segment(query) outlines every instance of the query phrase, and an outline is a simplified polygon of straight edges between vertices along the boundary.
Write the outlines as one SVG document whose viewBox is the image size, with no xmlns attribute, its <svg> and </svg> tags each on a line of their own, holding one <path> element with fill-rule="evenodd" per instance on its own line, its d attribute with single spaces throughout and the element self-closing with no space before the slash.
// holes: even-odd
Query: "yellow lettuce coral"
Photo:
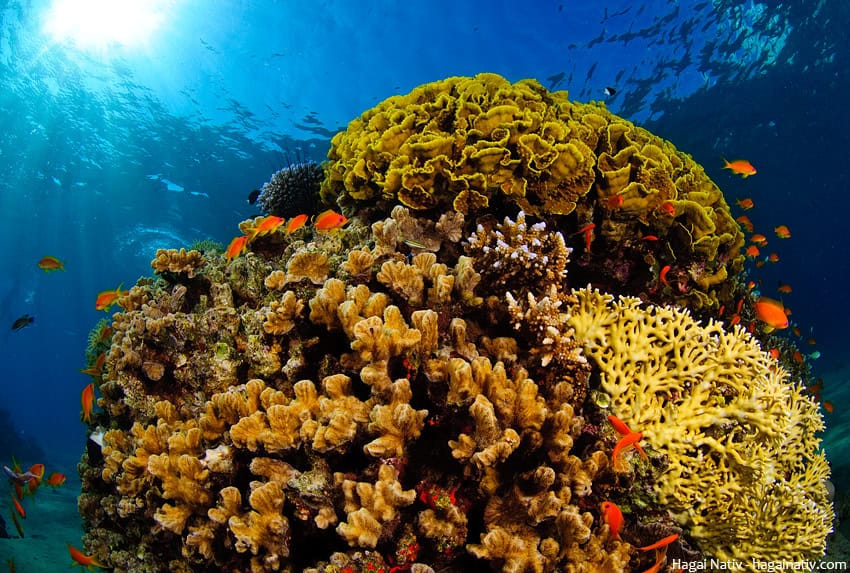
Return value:
<svg viewBox="0 0 850 573">
<path fill-rule="evenodd" d="M 471 77 L 452 77 L 418 87 L 408 94 L 390 97 L 358 117 L 332 139 L 327 177 L 321 186 L 324 198 L 354 212 L 363 205 L 388 211 L 400 203 L 414 210 L 432 210 L 437 214 L 456 212 L 476 217 L 486 212 L 502 215 L 519 208 L 529 215 L 555 220 L 564 233 L 584 248 L 593 263 L 591 269 L 620 291 L 634 294 L 662 290 L 656 276 L 668 263 L 671 286 L 659 295 L 664 302 L 686 303 L 695 308 L 715 308 L 731 299 L 731 279 L 743 268 L 743 235 L 720 191 L 693 159 L 666 141 L 609 112 L 603 104 L 570 102 L 566 92 L 549 92 L 533 79 L 511 83 L 499 75 L 486 73 Z M 409 227 L 404 237 L 433 249 Z M 592 223 L 596 229 L 585 237 L 576 231 Z M 647 236 L 658 238 L 653 244 L 640 240 Z"/>
<path fill-rule="evenodd" d="M 824 428 L 816 402 L 803 395 L 801 386 L 790 382 L 786 371 L 760 347 L 757 341 L 740 327 L 727 331 L 715 320 L 702 325 L 683 310 L 642 305 L 638 299 L 623 296 L 618 300 L 590 289 L 576 291 L 579 303 L 573 307 L 569 321 L 601 375 L 601 388 L 611 396 L 611 411 L 645 436 L 645 442 L 668 459 L 668 466 L 654 484 L 660 503 L 674 512 L 678 520 L 703 551 L 718 558 L 745 562 L 814 559 L 824 553 L 826 535 L 831 531 L 833 515 L 825 484 L 830 472 L 816 434 Z"/>
</svg>

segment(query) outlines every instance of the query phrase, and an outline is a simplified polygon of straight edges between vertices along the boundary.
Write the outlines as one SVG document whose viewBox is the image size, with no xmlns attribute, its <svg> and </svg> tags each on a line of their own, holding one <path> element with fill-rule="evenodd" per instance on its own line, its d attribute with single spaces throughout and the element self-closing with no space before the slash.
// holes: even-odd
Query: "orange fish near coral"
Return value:
<svg viewBox="0 0 850 573">
<path fill-rule="evenodd" d="M 768 242 L 766 237 L 762 234 L 755 234 L 750 237 L 750 242 L 759 246 L 764 247 Z"/>
<path fill-rule="evenodd" d="M 745 215 L 741 215 L 735 219 L 747 232 L 752 233 L 754 230 L 754 226 L 752 222 L 749 217 Z"/>
<path fill-rule="evenodd" d="M 88 556 L 84 554 L 79 550 L 67 543 L 71 558 L 75 562 L 71 565 L 79 565 L 89 571 L 91 567 L 104 568 L 106 567 L 98 563 L 93 556 Z"/>
<path fill-rule="evenodd" d="M 601 503 L 602 516 L 605 523 L 608 524 L 611 538 L 620 539 L 619 533 L 622 527 L 624 520 L 622 513 L 618 506 L 612 502 L 606 501 Z"/>
<path fill-rule="evenodd" d="M 91 417 L 94 400 L 94 383 L 89 383 L 83 390 L 81 394 L 81 403 L 83 411 L 83 421 L 87 423 L 91 423 Z"/>
<path fill-rule="evenodd" d="M 37 264 L 38 268 L 46 272 L 56 271 L 60 270 L 64 271 L 64 263 L 55 257 L 51 256 L 45 256 L 39 260 Z"/>
<path fill-rule="evenodd" d="M 786 284 L 780 283 L 777 288 L 778 291 L 785 294 L 788 294 L 792 292 L 792 288 L 790 285 Z"/>
<path fill-rule="evenodd" d="M 616 444 L 612 453 L 612 464 L 616 469 L 620 460 L 619 459 L 621 451 L 631 446 L 635 446 L 637 450 L 638 442 L 643 438 L 642 432 L 630 432 L 630 433 L 622 437 L 617 444 Z M 638 449 L 643 459 L 646 459 L 646 454 L 642 449 Z"/>
<path fill-rule="evenodd" d="M 127 295 L 129 291 L 125 290 L 121 291 L 121 284 L 114 290 L 100 292 L 97 296 L 95 304 L 95 309 L 109 312 L 107 311 L 114 305 L 118 304 L 116 299 Z"/>
<path fill-rule="evenodd" d="M 671 268 L 671 266 L 669 265 L 665 265 L 661 270 L 659 274 L 659 278 L 662 283 L 667 286 L 670 286 L 668 281 L 667 279 L 667 275 Z"/>
<path fill-rule="evenodd" d="M 231 241 L 226 250 L 224 256 L 229 261 L 243 253 L 246 249 L 246 247 L 249 237 L 244 235 L 242 236 L 236 237 Z"/>
<path fill-rule="evenodd" d="M 790 229 L 785 225 L 780 225 L 773 228 L 777 236 L 782 239 L 787 239 L 791 237 Z"/>
<path fill-rule="evenodd" d="M 623 205 L 624 201 L 624 197 L 621 195 L 614 195 L 609 197 L 605 200 L 605 204 L 609 209 L 614 210 L 619 209 Z"/>
<path fill-rule="evenodd" d="M 258 226 L 254 229 L 250 239 L 252 241 L 259 236 L 262 236 L 274 232 L 284 224 L 285 220 L 280 217 L 269 215 L 262 219 Z"/>
<path fill-rule="evenodd" d="M 331 209 L 328 209 L 315 217 L 314 222 L 315 229 L 320 232 L 329 232 L 340 228 L 346 224 L 348 220 L 345 216 L 336 212 Z"/>
<path fill-rule="evenodd" d="M 614 429 L 622 436 L 626 436 L 633 433 L 625 423 L 614 415 L 609 415 L 607 418 L 611 424 Z M 648 458 L 645 452 L 642 448 L 636 441 L 634 445 L 644 460 L 648 459 Z"/>
<path fill-rule="evenodd" d="M 48 478 L 45 483 L 50 487 L 55 488 L 63 485 L 67 479 L 65 475 L 61 473 L 57 472 L 52 472 Z"/>
<path fill-rule="evenodd" d="M 675 207 L 671 201 L 665 201 L 659 205 L 659 209 L 664 213 L 670 216 L 676 216 L 676 211 Z"/>
<path fill-rule="evenodd" d="M 736 200 L 737 205 L 741 208 L 745 210 L 749 210 L 753 208 L 754 204 L 753 200 L 749 198 L 741 199 Z"/>
<path fill-rule="evenodd" d="M 678 539 L 678 534 L 673 534 L 662 539 L 657 542 L 650 545 L 637 548 L 641 551 L 647 551 L 655 549 L 659 549 L 668 545 L 672 543 Z"/>
<path fill-rule="evenodd" d="M 737 160 L 730 162 L 724 159 L 724 169 L 728 169 L 734 173 L 740 175 L 745 179 L 750 176 L 754 175 L 758 172 L 753 165 L 747 160 Z"/>
<path fill-rule="evenodd" d="M 757 246 L 753 245 L 749 245 L 745 250 L 745 255 L 749 258 L 755 258 L 759 256 L 760 255 L 760 251 Z"/>
<path fill-rule="evenodd" d="M 17 512 L 22 518 L 26 518 L 26 513 L 23 507 L 20 503 L 15 497 L 10 495 L 10 499 L 11 498 L 14 505 L 14 507 Z"/>
<path fill-rule="evenodd" d="M 286 226 L 285 230 L 286 234 L 290 234 L 296 231 L 305 225 L 309 218 L 307 214 L 300 214 L 290 220 Z"/>
<path fill-rule="evenodd" d="M 763 296 L 758 298 L 754 304 L 754 308 L 758 319 L 765 323 L 772 329 L 783 329 L 789 327 L 789 321 L 782 302 Z"/>
<path fill-rule="evenodd" d="M 80 372 L 97 378 L 101 377 L 103 373 L 103 367 L 105 363 L 106 355 L 105 351 L 97 356 L 95 364 L 91 367 L 85 369 L 81 369 Z"/>
</svg>

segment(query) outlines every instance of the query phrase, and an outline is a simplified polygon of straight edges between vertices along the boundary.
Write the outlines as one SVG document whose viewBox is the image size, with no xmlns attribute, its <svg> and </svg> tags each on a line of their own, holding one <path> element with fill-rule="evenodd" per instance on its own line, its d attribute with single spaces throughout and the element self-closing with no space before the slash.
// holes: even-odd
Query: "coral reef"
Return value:
<svg viewBox="0 0 850 573">
<path fill-rule="evenodd" d="M 797 561 L 823 556 L 826 537 L 832 528 L 833 512 L 825 485 L 830 473 L 817 433 L 823 430 L 823 421 L 816 402 L 803 394 L 803 387 L 790 383 L 787 372 L 740 325 L 727 332 L 718 322 L 698 323 L 685 310 L 642 306 L 638 299 L 624 296 L 618 299 L 587 289 L 575 292 L 579 300 L 568 321 L 601 374 L 600 388 L 610 395 L 612 412 L 643 435 L 653 450 L 667 457 L 667 468 L 655 480 L 659 503 L 670 510 L 704 552 L 724 560 Z"/>
<path fill-rule="evenodd" d="M 533 79 L 512 83 L 495 74 L 480 74 L 474 77 L 454 77 L 421 86 L 406 95 L 390 97 L 361 115 L 333 138 L 322 197 L 352 212 L 363 208 L 385 214 L 397 201 L 410 208 L 439 214 L 455 211 L 471 217 L 487 212 L 500 213 L 506 204 L 550 221 L 584 254 L 572 271 L 579 284 L 590 281 L 608 290 L 647 297 L 652 302 L 686 304 L 692 308 L 716 309 L 732 300 L 736 275 L 743 269 L 743 235 L 720 191 L 694 160 L 668 142 L 607 111 L 602 103 L 583 104 L 569 101 L 566 92 L 549 92 Z M 588 233 L 578 232 L 588 225 L 595 225 Z M 668 265 L 664 282 L 658 275 Z"/>
<path fill-rule="evenodd" d="M 88 365 L 96 371 L 101 396 L 80 468 L 86 551 L 117 572 L 216 571 L 415 572 L 487 570 L 534 573 L 647 570 L 657 561 L 637 549 L 676 533 L 680 538 L 659 554 L 698 562 L 704 554 L 724 558 L 810 558 L 821 554 L 831 512 L 822 481 L 829 475 L 816 434 L 823 426 L 814 406 L 745 332 L 697 323 L 686 311 L 569 288 L 568 280 L 706 312 L 730 298 L 737 287 L 741 236 L 721 193 L 688 155 L 595 104 L 576 104 L 530 80 L 512 84 L 490 73 L 472 78 L 449 78 L 379 104 L 334 138 L 323 196 L 347 212 L 351 222 L 335 232 L 257 233 L 262 217 L 240 223 L 240 231 L 255 238 L 236 259 L 211 252 L 161 251 L 153 264 L 158 276 L 141 279 L 119 300 L 122 311 L 91 333 Z M 280 172 L 264 188 L 270 211 L 279 217 L 314 211 L 316 192 L 282 182 L 296 174 Z M 649 458 L 637 460 L 605 417 L 611 412 L 625 421 Z M 611 525 L 601 508 L 621 506 L 623 527 Z"/>
<path fill-rule="evenodd" d="M 628 542 L 607 541 L 592 483 L 617 480 L 607 460 L 610 443 L 584 431 L 589 425 L 578 410 L 587 391 L 589 369 L 567 325 L 569 298 L 562 292 L 569 249 L 542 221 L 531 226 L 522 215 L 476 231 L 463 252 L 447 233 L 456 236 L 463 219 L 447 218 L 438 226 L 401 208 L 365 232 L 356 222 L 336 236 L 318 234 L 307 242 L 290 238 L 273 257 L 266 247 L 236 260 L 208 259 L 194 280 L 180 273 L 131 288 L 125 311 L 115 315 L 95 425 L 105 430 L 102 451 L 90 451 L 81 467 L 85 486 L 79 505 L 87 523 L 88 549 L 118 571 L 221 570 L 279 571 L 315 568 L 331 562 L 357 563 L 366 553 L 388 566 L 466 568 L 480 559 L 505 570 L 552 571 L 594 563 L 626 571 L 632 551 Z M 300 256 L 321 252 L 328 277 L 318 286 L 308 277 L 290 282 L 280 269 Z M 502 282 L 484 286 L 473 259 L 489 245 L 496 245 L 495 259 L 511 271 Z M 420 230 L 416 241 L 432 240 L 440 252 L 405 253 L 411 246 L 386 239 L 399 228 Z M 551 251 L 551 266 L 512 253 Z M 504 294 L 507 287 L 521 297 L 519 303 Z"/>
<path fill-rule="evenodd" d="M 264 184 L 257 199 L 257 203 L 266 213 L 281 217 L 291 217 L 304 213 L 314 213 L 319 203 L 319 195 L 320 185 L 324 178 L 324 172 L 322 166 L 312 161 L 300 161 L 284 168 L 274 173 L 268 182 Z"/>
</svg>

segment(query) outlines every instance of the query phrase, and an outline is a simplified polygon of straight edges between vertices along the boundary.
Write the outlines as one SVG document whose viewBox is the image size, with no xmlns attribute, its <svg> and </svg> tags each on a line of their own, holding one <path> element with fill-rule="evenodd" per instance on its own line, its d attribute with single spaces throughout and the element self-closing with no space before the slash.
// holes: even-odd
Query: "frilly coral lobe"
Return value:
<svg viewBox="0 0 850 573">
<path fill-rule="evenodd" d="M 215 252 L 161 251 L 152 265 L 158 276 L 131 287 L 110 327 L 99 404 L 90 431 L 102 436 L 102 447 L 90 446 L 80 465 L 86 550 L 115 571 L 396 571 L 473 570 L 530 571 L 645 570 L 654 562 L 636 548 L 677 532 L 670 556 L 760 559 L 769 551 L 793 559 L 821 554 L 832 512 L 822 487 L 828 473 L 816 434 L 822 424 L 811 403 L 745 332 L 694 322 L 686 312 L 567 286 L 575 273 L 620 290 L 700 309 L 732 292 L 739 236 L 721 194 L 689 157 L 595 104 L 575 104 L 529 80 L 515 84 L 487 74 L 436 82 L 378 104 L 334 139 L 322 195 L 349 213 L 350 224 L 333 233 L 275 231 L 250 243 L 246 254 L 230 260 Z M 649 462 L 636 461 L 627 451 L 616 468 L 610 458 L 618 438 L 605 419 L 612 412 L 642 433 Z M 652 269 L 669 263 L 695 265 L 724 279 L 711 280 L 684 267 L 661 289 Z M 599 510 L 603 501 L 619 504 L 626 518 L 619 540 L 613 537 Z M 615 256 L 626 260 L 629 270 L 619 283 L 605 266 Z M 765 518 L 796 538 L 754 531 Z M 595 224 L 590 253 L 577 229 Z M 621 206 L 606 200 L 614 194 L 625 197 Z M 652 232 L 659 244 L 640 240 Z"/>
</svg>

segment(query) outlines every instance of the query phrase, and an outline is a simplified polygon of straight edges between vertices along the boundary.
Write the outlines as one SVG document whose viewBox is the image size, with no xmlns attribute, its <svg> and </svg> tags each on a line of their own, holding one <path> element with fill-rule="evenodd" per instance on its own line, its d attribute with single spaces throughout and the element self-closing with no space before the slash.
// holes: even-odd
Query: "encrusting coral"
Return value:
<svg viewBox="0 0 850 573">
<path fill-rule="evenodd" d="M 154 263 L 158 276 L 132 286 L 109 326 L 100 324 L 91 351 L 103 352 L 98 403 L 81 469 L 86 551 L 117 572 L 209 571 L 414 572 L 489 570 L 542 573 L 646 570 L 653 558 L 634 549 L 679 532 L 668 555 L 711 556 L 747 559 L 767 556 L 812 557 L 822 551 L 830 510 L 821 490 L 828 472 L 815 433 L 822 427 L 811 403 L 742 331 L 699 325 L 682 312 L 568 288 L 567 279 L 599 272 L 600 283 L 704 309 L 732 292 L 739 237 L 721 195 L 690 158 L 597 105 L 576 105 L 530 81 L 509 84 L 495 75 L 450 79 L 382 103 L 335 138 L 324 194 L 351 215 L 347 226 L 326 234 L 310 227 L 258 236 L 237 258 L 166 251 Z M 605 418 L 607 407 L 641 435 L 649 460 L 631 463 Z M 602 502 L 620 503 L 627 521 L 617 536 L 603 517 Z M 598 270 L 625 251 L 631 278 L 610 282 L 617 269 Z M 660 264 L 676 265 L 663 286 L 653 274 Z M 239 225 L 248 234 L 260 223 L 255 218 Z"/>
</svg>

